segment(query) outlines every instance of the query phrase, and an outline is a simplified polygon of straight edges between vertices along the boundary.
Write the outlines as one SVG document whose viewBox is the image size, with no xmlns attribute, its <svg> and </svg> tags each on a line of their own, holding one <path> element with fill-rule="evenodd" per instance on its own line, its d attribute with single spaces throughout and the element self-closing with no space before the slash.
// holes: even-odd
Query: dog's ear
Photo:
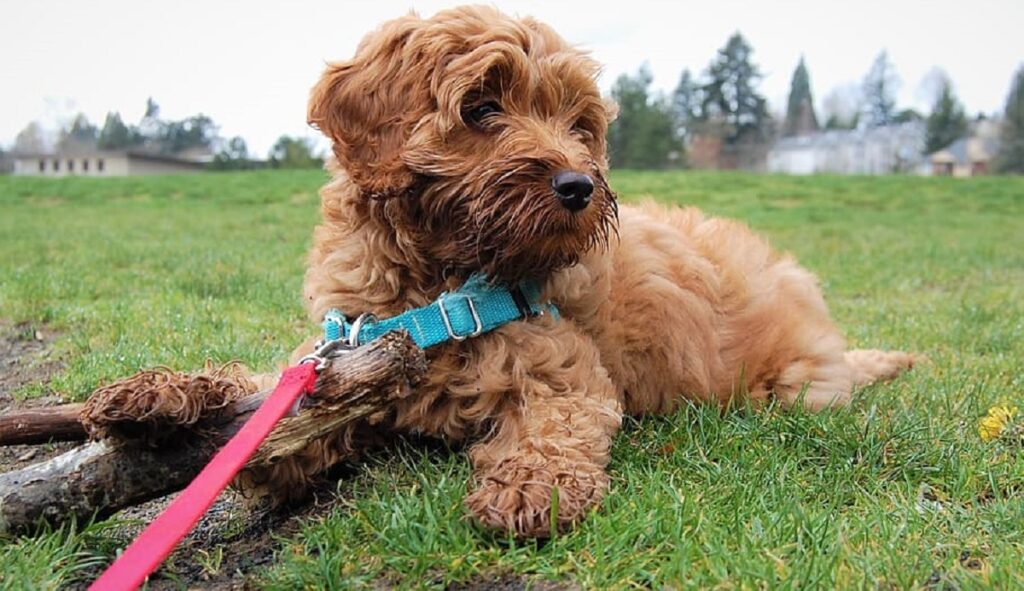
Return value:
<svg viewBox="0 0 1024 591">
<path fill-rule="evenodd" d="M 612 98 L 607 98 L 603 100 L 605 111 L 606 118 L 606 122 L 609 124 L 615 120 L 618 116 L 619 112 L 619 106 Z"/>
<path fill-rule="evenodd" d="M 410 132 L 429 104 L 429 98 L 424 97 L 428 75 L 416 71 L 415 57 L 405 52 L 410 36 L 423 22 L 418 16 L 410 15 L 386 23 L 382 28 L 364 39 L 352 60 L 330 64 L 312 90 L 308 108 L 308 121 L 332 140 L 334 154 L 358 187 L 370 195 L 392 194 L 410 185 L 414 177 L 401 160 L 402 150 Z"/>
</svg>

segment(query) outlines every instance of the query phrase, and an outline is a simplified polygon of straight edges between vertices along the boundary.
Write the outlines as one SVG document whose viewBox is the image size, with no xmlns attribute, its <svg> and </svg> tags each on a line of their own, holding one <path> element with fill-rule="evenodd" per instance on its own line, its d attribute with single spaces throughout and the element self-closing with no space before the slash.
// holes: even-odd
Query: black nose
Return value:
<svg viewBox="0 0 1024 591">
<path fill-rule="evenodd" d="M 562 171 L 555 174 L 552 178 L 552 186 L 563 206 L 573 212 L 582 210 L 589 204 L 594 187 L 594 182 L 588 175 L 571 171 Z"/>
</svg>

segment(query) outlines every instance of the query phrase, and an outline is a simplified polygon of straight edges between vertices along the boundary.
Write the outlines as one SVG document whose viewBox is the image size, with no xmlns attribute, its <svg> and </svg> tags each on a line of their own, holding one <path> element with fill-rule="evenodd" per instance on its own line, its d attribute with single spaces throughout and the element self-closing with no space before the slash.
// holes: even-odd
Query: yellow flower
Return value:
<svg viewBox="0 0 1024 591">
<path fill-rule="evenodd" d="M 982 440 L 988 442 L 998 438 L 1003 431 L 1014 418 L 1017 413 L 1017 408 L 1004 405 L 990 408 L 987 416 L 980 421 L 979 428 L 979 433 Z"/>
</svg>

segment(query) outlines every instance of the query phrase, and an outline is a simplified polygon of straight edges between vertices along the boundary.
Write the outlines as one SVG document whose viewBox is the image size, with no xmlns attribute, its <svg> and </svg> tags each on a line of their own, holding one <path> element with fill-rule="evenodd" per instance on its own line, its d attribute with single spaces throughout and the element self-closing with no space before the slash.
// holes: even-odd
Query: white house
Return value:
<svg viewBox="0 0 1024 591">
<path fill-rule="evenodd" d="M 48 154 L 14 154 L 14 168 L 12 172 L 16 175 L 57 177 L 76 176 L 93 176 L 97 177 L 186 173 L 205 170 L 205 162 L 174 156 L 142 151 L 122 150 L 105 151 L 101 150 L 83 150 L 79 149 Z"/>
<path fill-rule="evenodd" d="M 769 172 L 796 174 L 832 173 L 841 174 L 888 174 L 896 172 L 911 172 L 919 169 L 925 158 L 921 155 L 927 131 L 923 122 L 908 122 L 871 129 L 841 130 L 829 130 L 808 135 L 783 138 L 776 142 L 768 154 L 767 164 Z"/>
</svg>

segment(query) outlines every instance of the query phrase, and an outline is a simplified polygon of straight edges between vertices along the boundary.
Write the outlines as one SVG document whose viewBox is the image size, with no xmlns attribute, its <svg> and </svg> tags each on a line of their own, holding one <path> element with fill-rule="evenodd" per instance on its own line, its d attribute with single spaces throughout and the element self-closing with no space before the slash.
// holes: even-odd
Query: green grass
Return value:
<svg viewBox="0 0 1024 591">
<path fill-rule="evenodd" d="M 861 588 L 1011 588 L 1024 586 L 1024 449 L 980 442 L 976 423 L 992 403 L 1024 401 L 1024 179 L 805 178 L 705 173 L 646 173 L 621 171 L 612 182 L 625 201 L 649 196 L 744 220 L 769 236 L 776 248 L 791 251 L 821 278 L 834 316 L 853 345 L 924 351 L 932 362 L 898 381 L 866 390 L 848 410 L 818 414 L 686 408 L 672 416 L 630 421 L 613 448 L 611 492 L 602 506 L 572 533 L 546 543 L 515 543 L 469 522 L 461 503 L 470 479 L 465 455 L 424 450 L 411 443 L 374 457 L 356 475 L 340 481 L 335 506 L 327 516 L 309 519 L 292 537 L 283 538 L 274 565 L 253 574 L 259 587 L 332 589 L 400 583 L 418 588 L 502 576 L 577 583 L 584 587 Z M 141 179 L 0 179 L 0 318 L 56 328 L 66 367 L 47 384 L 26 386 L 17 395 L 32 396 L 53 390 L 81 399 L 96 385 L 154 364 L 195 369 L 208 357 L 220 362 L 236 358 L 261 369 L 283 360 L 291 347 L 316 329 L 306 321 L 299 298 L 304 256 L 317 215 L 316 191 L 323 173 L 264 172 Z M 4 541 L 0 549 L 0 586 L 58 589 L 93 561 L 111 555 L 112 541 L 96 526 Z"/>
</svg>

